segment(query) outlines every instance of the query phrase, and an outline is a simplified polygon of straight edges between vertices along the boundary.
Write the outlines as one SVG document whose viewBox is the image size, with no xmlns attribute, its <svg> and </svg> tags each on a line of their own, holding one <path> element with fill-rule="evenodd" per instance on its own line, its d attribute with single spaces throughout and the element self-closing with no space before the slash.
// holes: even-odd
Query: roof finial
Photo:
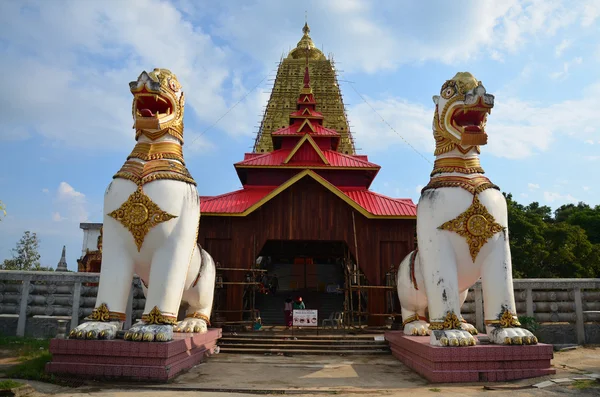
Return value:
<svg viewBox="0 0 600 397">
<path fill-rule="evenodd" d="M 310 28 L 307 22 L 307 12 L 305 9 L 305 24 L 302 30 L 305 36 L 308 36 L 310 32 Z"/>
</svg>

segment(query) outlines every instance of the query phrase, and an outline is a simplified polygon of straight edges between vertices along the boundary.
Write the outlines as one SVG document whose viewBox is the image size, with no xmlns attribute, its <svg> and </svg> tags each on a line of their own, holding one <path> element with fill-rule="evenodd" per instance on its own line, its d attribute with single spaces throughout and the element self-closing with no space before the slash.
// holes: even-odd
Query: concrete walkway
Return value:
<svg viewBox="0 0 600 397">
<path fill-rule="evenodd" d="M 183 396 L 244 396 L 288 394 L 313 397 L 330 395 L 367 396 L 478 396 L 484 393 L 491 395 L 532 396 L 574 395 L 581 396 L 600 396 L 600 382 L 586 382 L 580 390 L 572 380 L 589 372 L 600 373 L 600 347 L 590 347 L 556 353 L 553 362 L 558 374 L 549 377 L 530 379 L 501 384 L 492 383 L 486 384 L 498 390 L 484 390 L 485 384 L 430 384 L 391 356 L 343 356 L 339 357 L 325 356 L 267 356 L 219 354 L 175 379 L 171 384 L 147 386 L 140 384 L 100 384 L 72 389 L 61 388 L 57 386 L 32 384 L 38 391 L 59 396 Z M 568 383 L 552 383 L 547 387 L 540 389 L 531 386 L 549 379 L 572 379 Z"/>
</svg>

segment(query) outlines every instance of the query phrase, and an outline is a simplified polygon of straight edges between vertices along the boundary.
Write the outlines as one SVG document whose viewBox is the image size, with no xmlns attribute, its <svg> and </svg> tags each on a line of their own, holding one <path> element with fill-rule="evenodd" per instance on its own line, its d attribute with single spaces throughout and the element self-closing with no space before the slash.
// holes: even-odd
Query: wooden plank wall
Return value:
<svg viewBox="0 0 600 397">
<path fill-rule="evenodd" d="M 357 212 L 345 202 L 312 179 L 307 177 L 299 181 L 246 217 L 201 216 L 199 242 L 223 267 L 249 268 L 267 240 L 327 240 L 345 241 L 355 259 L 356 258 L 370 285 L 385 285 L 385 275 L 392 263 L 398 265 L 414 244 L 414 230 L 417 220 L 369 219 Z M 385 313 L 385 290 L 370 290 L 368 311 L 374 313 Z M 243 286 L 231 286 L 227 287 L 227 310 L 240 310 L 242 306 L 242 298 Z M 244 272 L 224 272 L 227 281 L 243 281 Z M 352 220 L 353 211 L 356 225 L 357 243 L 355 246 Z M 372 317 L 369 322 L 374 325 L 381 324 L 383 318 Z M 230 314 L 228 320 L 241 320 L 241 315 Z"/>
</svg>

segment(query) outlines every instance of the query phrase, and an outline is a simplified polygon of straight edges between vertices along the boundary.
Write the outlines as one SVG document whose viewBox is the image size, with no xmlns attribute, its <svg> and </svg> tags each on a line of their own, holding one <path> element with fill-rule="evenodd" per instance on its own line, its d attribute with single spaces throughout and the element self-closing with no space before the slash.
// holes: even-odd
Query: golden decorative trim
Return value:
<svg viewBox="0 0 600 397">
<path fill-rule="evenodd" d="M 287 165 L 272 166 L 268 165 L 256 165 L 234 164 L 234 168 L 254 168 L 277 169 L 306 169 L 306 166 L 296 166 L 288 163 Z M 351 170 L 357 170 L 364 171 L 362 170 L 373 171 L 378 171 L 382 167 L 359 167 L 361 168 L 353 167 L 336 166 L 330 165 L 332 166 L 310 166 L 310 169 L 320 169 Z"/>
<path fill-rule="evenodd" d="M 196 187 L 196 183 L 186 167 L 182 164 L 175 161 L 167 160 L 153 160 L 146 163 L 142 163 L 134 160 L 127 160 L 121 168 L 113 177 L 127 179 L 135 183 L 140 186 L 153 181 L 161 179 L 174 180 L 181 181 L 192 184 Z"/>
<path fill-rule="evenodd" d="M 170 135 L 181 141 L 183 144 L 183 124 L 171 127 L 165 128 L 158 131 L 149 131 L 142 129 L 136 129 L 135 140 L 139 139 L 140 136 L 144 135 L 150 140 L 154 141 L 166 135 Z"/>
<path fill-rule="evenodd" d="M 502 313 L 499 316 L 497 320 L 484 320 L 485 325 L 495 325 L 504 328 L 520 327 L 521 325 L 519 321 L 516 313 L 511 313 L 508 309 L 504 309 Z"/>
<path fill-rule="evenodd" d="M 171 325 L 175 325 L 177 322 L 176 316 L 163 314 L 156 305 L 149 313 L 142 316 L 142 321 L 147 324 L 158 324 Z"/>
<path fill-rule="evenodd" d="M 209 317 L 203 314 L 198 312 L 195 312 L 191 314 L 186 316 L 186 318 L 193 318 L 203 320 L 207 323 L 206 324 L 210 326 L 210 321 Z"/>
<path fill-rule="evenodd" d="M 96 308 L 95 307 L 89 317 L 86 317 L 87 321 L 88 320 L 103 322 L 108 322 L 110 318 L 110 312 L 106 304 L 102 303 L 101 305 Z"/>
<path fill-rule="evenodd" d="M 448 311 L 444 320 L 442 321 L 430 321 L 429 330 L 441 330 L 462 329 L 461 324 L 461 319 L 452 311 Z"/>
<path fill-rule="evenodd" d="M 111 212 L 108 215 L 117 220 L 131 232 L 139 252 L 144 241 L 145 237 L 151 228 L 161 223 L 177 217 L 176 215 L 172 215 L 160 209 L 148 196 L 143 193 L 140 186 L 138 189 L 128 197 L 127 201 L 122 204 L 120 208 Z"/>
<path fill-rule="evenodd" d="M 403 327 L 407 324 L 417 321 L 425 321 L 426 323 L 427 319 L 425 317 L 419 316 L 416 312 L 414 315 L 410 316 L 405 320 L 403 321 L 402 325 Z"/>
<path fill-rule="evenodd" d="M 457 217 L 439 226 L 438 229 L 454 232 L 465 238 L 469 247 L 470 254 L 474 263 L 480 250 L 493 235 L 506 229 L 501 225 L 495 222 L 495 218 L 491 215 L 483 204 L 481 204 L 477 196 L 475 196 L 471 206 L 464 212 Z"/>
<path fill-rule="evenodd" d="M 435 160 L 434 165 L 434 169 L 430 176 L 433 176 L 437 174 L 453 172 L 467 174 L 479 173 L 483 174 L 484 171 L 480 164 L 479 158 L 472 158 L 452 157 L 447 158 L 443 158 Z"/>
<path fill-rule="evenodd" d="M 440 176 L 442 177 L 431 178 L 429 183 L 421 190 L 421 194 L 427 190 L 448 187 L 459 187 L 464 189 L 475 195 L 485 190 L 492 188 L 499 190 L 501 189 L 484 176 L 467 177 L 457 176 Z"/>
<path fill-rule="evenodd" d="M 165 159 L 171 159 L 178 160 L 180 163 L 185 164 L 183 156 L 182 146 L 178 143 L 172 142 L 142 143 L 138 142 L 131 153 L 128 157 L 127 160 L 131 158 L 137 158 L 146 161 Z"/>
</svg>

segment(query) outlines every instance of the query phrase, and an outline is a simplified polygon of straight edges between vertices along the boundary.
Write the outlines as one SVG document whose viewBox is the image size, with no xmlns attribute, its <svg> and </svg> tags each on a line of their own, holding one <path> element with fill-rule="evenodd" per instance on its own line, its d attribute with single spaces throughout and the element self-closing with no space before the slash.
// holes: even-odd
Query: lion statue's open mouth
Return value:
<svg viewBox="0 0 600 397">
<path fill-rule="evenodd" d="M 443 85 L 439 96 L 433 97 L 437 106 L 434 122 L 434 129 L 440 136 L 456 144 L 464 146 L 472 146 L 483 145 L 487 143 L 487 135 L 485 129 L 487 117 L 494 105 L 494 95 L 487 94 L 484 86 L 470 74 L 471 73 L 458 73 L 453 79 L 449 80 Z"/>
<path fill-rule="evenodd" d="M 182 129 L 184 97 L 179 83 L 175 75 L 166 69 L 155 69 L 149 73 L 144 71 L 137 80 L 130 83 L 130 89 L 134 97 L 132 110 L 135 122 L 135 128 L 138 130 L 146 130 L 153 131 L 162 130 L 170 128 Z"/>
</svg>

